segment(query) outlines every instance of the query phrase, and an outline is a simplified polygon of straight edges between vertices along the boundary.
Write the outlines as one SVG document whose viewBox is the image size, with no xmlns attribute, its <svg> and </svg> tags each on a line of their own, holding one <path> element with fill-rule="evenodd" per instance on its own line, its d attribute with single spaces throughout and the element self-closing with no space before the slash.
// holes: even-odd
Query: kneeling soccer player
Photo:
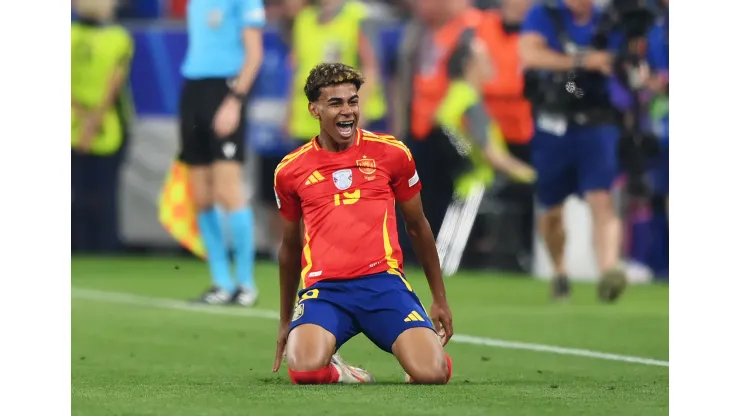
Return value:
<svg viewBox="0 0 740 416">
<path fill-rule="evenodd" d="M 319 65 L 310 72 L 304 89 L 311 115 L 320 122 L 320 133 L 313 140 L 285 157 L 275 170 L 275 190 L 278 208 L 285 220 L 280 256 L 281 316 L 273 371 L 278 371 L 285 351 L 291 380 L 297 384 L 353 383 L 374 381 L 371 375 L 332 356 L 344 343 L 359 333 L 363 333 L 380 348 L 395 355 L 411 383 L 444 384 L 451 378 L 452 362 L 443 347 L 453 334 L 452 322 L 433 234 L 423 211 L 419 193 L 421 186 L 410 150 L 391 136 L 374 134 L 357 128 L 360 113 L 358 92 L 363 82 L 363 76 L 351 66 L 333 63 Z M 430 318 L 404 276 L 396 226 L 395 203 L 400 207 L 415 251 L 420 259 L 433 295 Z M 296 306 L 295 296 L 300 280 L 304 283 Z M 301 230 L 301 217 L 305 225 L 304 236 Z"/>
</svg>

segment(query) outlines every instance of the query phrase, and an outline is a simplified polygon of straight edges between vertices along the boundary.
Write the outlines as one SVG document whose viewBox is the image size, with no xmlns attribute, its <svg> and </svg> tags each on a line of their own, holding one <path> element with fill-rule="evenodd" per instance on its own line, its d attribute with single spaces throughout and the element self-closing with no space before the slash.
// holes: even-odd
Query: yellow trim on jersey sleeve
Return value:
<svg viewBox="0 0 740 416">
<path fill-rule="evenodd" d="M 412 155 L 410 151 L 406 145 L 391 135 L 377 135 L 370 132 L 364 131 L 363 139 L 368 141 L 387 144 L 400 149 L 405 153 L 409 161 L 412 160 Z"/>
<path fill-rule="evenodd" d="M 303 154 L 310 150 L 312 143 L 307 143 L 299 148 L 296 152 L 287 155 L 278 165 L 275 170 L 274 175 L 274 186 L 277 187 L 277 178 L 280 171 L 286 166 Z"/>
</svg>

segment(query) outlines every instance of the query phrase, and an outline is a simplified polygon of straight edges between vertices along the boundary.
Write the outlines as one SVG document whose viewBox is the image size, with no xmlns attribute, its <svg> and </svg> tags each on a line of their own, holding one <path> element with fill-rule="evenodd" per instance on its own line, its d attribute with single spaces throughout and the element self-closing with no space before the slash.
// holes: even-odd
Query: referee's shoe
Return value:
<svg viewBox="0 0 740 416">
<path fill-rule="evenodd" d="M 232 304 L 242 306 L 252 306 L 256 303 L 258 296 L 257 291 L 247 288 L 239 288 L 233 293 L 228 292 L 217 287 L 213 287 L 208 290 L 199 298 L 194 300 L 195 303 L 210 305 L 227 305 Z"/>
</svg>

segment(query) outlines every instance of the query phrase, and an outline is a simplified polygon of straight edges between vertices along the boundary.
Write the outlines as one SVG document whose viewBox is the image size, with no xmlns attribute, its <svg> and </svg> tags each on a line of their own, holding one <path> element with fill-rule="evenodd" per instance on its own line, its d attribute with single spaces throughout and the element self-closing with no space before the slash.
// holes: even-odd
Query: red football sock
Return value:
<svg viewBox="0 0 740 416">
<path fill-rule="evenodd" d="M 330 364 L 325 367 L 318 370 L 308 371 L 297 371 L 289 369 L 288 373 L 294 384 L 330 384 L 338 382 L 340 376 L 338 371 L 335 366 Z"/>
</svg>

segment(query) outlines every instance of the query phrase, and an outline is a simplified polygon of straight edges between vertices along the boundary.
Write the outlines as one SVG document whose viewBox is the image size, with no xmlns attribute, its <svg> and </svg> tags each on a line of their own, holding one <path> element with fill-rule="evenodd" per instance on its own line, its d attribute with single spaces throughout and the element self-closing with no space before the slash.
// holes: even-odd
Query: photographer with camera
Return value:
<svg viewBox="0 0 740 416">
<path fill-rule="evenodd" d="M 626 287 L 626 277 L 619 261 L 621 234 L 620 221 L 616 213 L 609 193 L 618 171 L 617 145 L 620 138 L 617 115 L 610 101 L 610 81 L 615 57 L 614 51 L 620 40 L 618 36 L 609 36 L 602 50 L 592 49 L 602 17 L 591 0 L 549 0 L 533 6 L 523 24 L 519 45 L 522 63 L 527 71 L 525 93 L 532 103 L 535 123 L 535 133 L 531 143 L 532 159 L 538 178 L 536 193 L 539 201 L 546 211 L 539 219 L 538 226 L 554 265 L 556 274 L 552 284 L 553 295 L 557 300 L 570 296 L 570 287 L 564 264 L 565 233 L 563 225 L 563 205 L 567 197 L 575 194 L 583 197 L 591 209 L 595 248 L 601 279 L 598 288 L 599 298 L 604 301 L 614 301 Z"/>
</svg>

